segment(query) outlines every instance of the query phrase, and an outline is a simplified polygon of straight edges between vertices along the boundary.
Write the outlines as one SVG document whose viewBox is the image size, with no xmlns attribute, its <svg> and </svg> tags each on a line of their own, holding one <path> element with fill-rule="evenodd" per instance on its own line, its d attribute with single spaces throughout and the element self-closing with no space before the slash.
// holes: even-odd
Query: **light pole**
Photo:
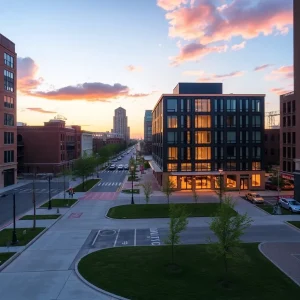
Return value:
<svg viewBox="0 0 300 300">
<path fill-rule="evenodd" d="M 15 193 L 11 194 L 13 195 L 13 227 L 12 238 L 11 245 L 16 245 L 18 242 L 16 232 L 16 205 L 15 201 L 16 197 L 15 198 Z M 0 197 L 2 197 L 3 198 L 8 196 L 10 194 L 2 194 Z"/>
<path fill-rule="evenodd" d="M 133 175 L 134 171 L 133 173 L 134 169 L 134 167 L 132 164 L 130 167 L 131 172 L 132 186 L 132 191 L 131 204 L 134 204 L 133 191 Z"/>
<path fill-rule="evenodd" d="M 221 177 L 223 170 L 221 169 L 217 170 L 219 171 L 219 188 L 220 202 L 220 206 L 222 202 L 222 186 Z"/>
<path fill-rule="evenodd" d="M 49 197 L 48 206 L 48 210 L 51 210 L 52 209 L 51 196 L 51 177 L 49 174 L 48 178 L 49 192 Z"/>
</svg>

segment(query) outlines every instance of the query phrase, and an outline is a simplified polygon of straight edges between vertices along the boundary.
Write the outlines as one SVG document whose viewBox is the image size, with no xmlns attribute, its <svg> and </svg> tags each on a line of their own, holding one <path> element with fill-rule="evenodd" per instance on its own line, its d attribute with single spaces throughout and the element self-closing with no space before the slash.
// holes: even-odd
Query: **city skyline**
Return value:
<svg viewBox="0 0 300 300">
<path fill-rule="evenodd" d="M 82 1 L 76 0 L 71 7 L 67 1 L 46 1 L 41 4 L 36 1 L 28 3 L 13 3 L 8 11 L 3 12 L 1 19 L 1 33 L 15 43 L 18 56 L 18 122 L 24 122 L 30 125 L 42 124 L 58 114 L 65 116 L 69 125 L 81 125 L 85 131 L 111 131 L 114 109 L 120 106 L 126 109 L 132 137 L 139 138 L 143 136 L 143 119 L 145 110 L 152 110 L 160 95 L 170 93 L 178 82 L 226 82 L 224 93 L 245 93 L 266 94 L 266 112 L 279 110 L 279 94 L 293 90 L 293 54 L 292 1 L 266 0 L 262 1 L 174 0 L 141 1 L 133 0 L 118 3 L 118 11 L 114 3 L 103 1 L 90 1 L 88 6 Z"/>
</svg>

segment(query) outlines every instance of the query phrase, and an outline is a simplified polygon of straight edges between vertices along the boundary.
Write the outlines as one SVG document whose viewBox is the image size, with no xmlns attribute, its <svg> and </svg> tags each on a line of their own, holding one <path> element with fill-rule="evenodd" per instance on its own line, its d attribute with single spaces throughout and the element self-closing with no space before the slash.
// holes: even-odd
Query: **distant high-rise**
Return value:
<svg viewBox="0 0 300 300">
<path fill-rule="evenodd" d="M 124 108 L 120 107 L 116 109 L 115 110 L 115 114 L 113 118 L 113 132 L 116 133 L 122 134 L 127 143 L 129 139 L 128 132 L 128 128 L 127 123 L 128 125 L 128 120 L 126 115 L 126 111 Z"/>
<path fill-rule="evenodd" d="M 15 44 L 5 37 L 0 34 L 0 125 L 0 135 L 2 139 L 0 145 L 0 188 L 16 183 L 17 171 L 17 130 L 16 121 L 17 93 L 17 70 L 16 65 L 17 55 L 15 52 Z"/>
<path fill-rule="evenodd" d="M 147 110 L 145 111 L 144 122 L 144 141 L 147 142 L 151 142 L 152 140 L 152 112 L 151 110 Z"/>
</svg>

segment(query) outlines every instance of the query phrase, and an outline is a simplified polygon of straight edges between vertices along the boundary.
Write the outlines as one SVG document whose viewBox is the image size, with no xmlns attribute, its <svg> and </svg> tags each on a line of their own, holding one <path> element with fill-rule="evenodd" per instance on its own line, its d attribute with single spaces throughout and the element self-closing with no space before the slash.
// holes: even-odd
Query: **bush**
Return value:
<svg viewBox="0 0 300 300">
<path fill-rule="evenodd" d="M 149 169 L 150 167 L 150 165 L 148 161 L 145 161 L 144 164 L 144 169 Z"/>
</svg>

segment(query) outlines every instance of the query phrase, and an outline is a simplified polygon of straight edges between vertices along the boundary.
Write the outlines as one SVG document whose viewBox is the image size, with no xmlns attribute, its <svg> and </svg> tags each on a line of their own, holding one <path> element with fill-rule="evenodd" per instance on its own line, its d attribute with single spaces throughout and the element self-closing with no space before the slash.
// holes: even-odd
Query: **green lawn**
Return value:
<svg viewBox="0 0 300 300">
<path fill-rule="evenodd" d="M 109 211 L 107 215 L 111 218 L 121 219 L 126 218 L 130 219 L 149 218 L 169 218 L 169 208 L 168 204 L 141 204 L 133 205 L 124 205 L 113 207 Z M 189 203 L 185 204 L 186 210 L 190 217 L 207 217 L 214 216 L 216 212 L 219 207 L 218 203 Z M 233 210 L 232 210 L 233 215 L 237 213 Z"/>
<path fill-rule="evenodd" d="M 0 266 L 11 257 L 16 253 L 14 252 L 8 252 L 4 253 L 0 253 Z"/>
<path fill-rule="evenodd" d="M 289 221 L 287 222 L 299 228 L 300 230 L 300 221 Z"/>
<path fill-rule="evenodd" d="M 273 205 L 263 204 L 262 205 L 258 205 L 256 206 L 262 209 L 271 214 L 273 214 L 273 207 L 274 207 Z M 282 215 L 292 215 L 293 213 L 288 210 L 287 210 L 283 208 L 281 208 Z"/>
<path fill-rule="evenodd" d="M 52 214 L 54 215 L 36 215 L 36 220 L 51 219 L 56 219 L 62 215 L 58 214 L 54 214 L 56 215 Z M 33 220 L 34 218 L 34 216 L 32 215 L 27 215 L 23 216 L 20 220 Z"/>
<path fill-rule="evenodd" d="M 169 267 L 171 250 L 170 246 L 150 247 L 127 247 L 106 249 L 91 253 L 79 262 L 79 271 L 84 278 L 93 284 L 105 290 L 129 299 L 152 300 L 163 300 L 167 299 L 178 300 L 188 299 L 223 300 L 251 300 L 262 299 L 266 300 L 299 299 L 300 288 L 295 284 L 260 253 L 257 244 L 242 244 L 250 261 L 229 262 L 229 284 L 226 288 L 222 283 L 224 278 L 223 259 L 216 259 L 207 252 L 206 245 L 194 245 L 176 246 L 175 253 L 176 262 L 182 269 L 178 272 L 171 272 Z"/>
<path fill-rule="evenodd" d="M 68 207 L 68 202 L 70 206 L 71 206 L 78 201 L 76 200 L 78 199 L 71 199 L 65 198 L 67 199 L 52 199 L 51 202 L 52 208 L 55 207 Z M 46 203 L 40 206 L 40 207 L 45 208 L 49 207 L 48 206 L 48 202 L 46 202 Z"/>
<path fill-rule="evenodd" d="M 17 228 L 16 231 L 18 241 L 18 246 L 23 246 L 25 245 L 33 239 L 41 232 L 46 228 L 39 227 L 35 229 L 29 228 Z M 7 243 L 10 243 L 12 239 L 12 233 L 13 229 L 9 228 L 10 229 L 5 229 L 1 231 L 0 232 L 0 246 L 5 247 L 7 246 Z M 26 230 L 26 234 L 22 234 L 24 230 Z"/>
<path fill-rule="evenodd" d="M 130 189 L 126 189 L 122 190 L 122 194 L 123 193 L 131 194 L 132 192 L 132 190 Z M 133 189 L 133 193 L 135 194 L 139 194 L 140 192 L 140 190 L 138 189 Z"/>
<path fill-rule="evenodd" d="M 84 192 L 89 190 L 96 184 L 101 180 L 99 179 L 88 179 L 90 180 L 86 180 L 84 184 L 84 191 L 83 188 L 83 183 L 82 183 L 78 185 L 73 189 L 75 193 L 78 192 Z"/>
</svg>

